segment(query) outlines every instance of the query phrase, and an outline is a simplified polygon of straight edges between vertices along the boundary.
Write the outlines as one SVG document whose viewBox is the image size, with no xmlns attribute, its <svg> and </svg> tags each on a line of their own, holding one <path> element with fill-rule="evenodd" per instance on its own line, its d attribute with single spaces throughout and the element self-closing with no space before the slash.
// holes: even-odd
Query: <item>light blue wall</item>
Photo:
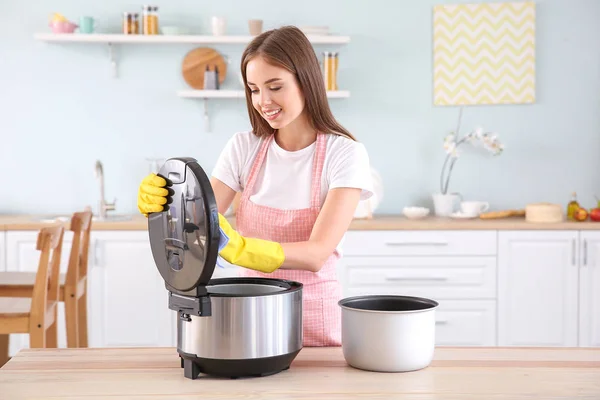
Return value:
<svg viewBox="0 0 600 400">
<path fill-rule="evenodd" d="M 33 40 L 33 33 L 46 31 L 49 14 L 57 11 L 74 20 L 86 13 L 99 17 L 102 30 L 119 30 L 121 12 L 139 9 L 141 3 L 112 0 L 99 1 L 0 1 L 0 80 L 1 184 L 0 213 L 37 213 L 70 212 L 91 203 L 95 209 L 99 191 L 94 176 L 94 160 L 101 159 L 105 166 L 107 200 L 117 197 L 118 212 L 135 212 L 137 185 L 148 169 L 145 157 L 194 156 L 210 171 L 223 145 L 234 132 L 249 128 L 244 100 L 213 101 L 209 104 L 213 132 L 204 131 L 202 102 L 177 98 L 175 91 L 187 88 L 179 73 L 182 56 L 196 45 L 123 45 L 118 50 L 120 78 L 111 78 L 106 46 L 87 44 L 56 45 Z M 367 145 L 373 166 L 381 172 L 385 187 L 384 200 L 377 213 L 397 213 L 406 205 L 420 202 L 429 205 L 430 193 L 437 190 L 443 157 L 442 138 L 455 125 L 458 109 L 432 106 L 432 5 L 443 2 L 419 0 L 363 0 L 245 1 L 224 0 L 218 1 L 172 1 L 159 3 L 161 24 L 184 24 L 207 34 L 210 15 L 225 15 L 231 34 L 246 34 L 248 18 L 264 18 L 267 29 L 283 24 L 329 25 L 335 32 L 352 36 L 347 46 L 316 46 L 318 51 L 337 48 L 341 51 L 339 79 L 341 88 L 351 90 L 351 99 L 332 100 L 331 105 L 339 120 Z M 464 127 L 481 124 L 498 132 L 507 149 L 500 158 L 467 155 L 456 165 L 450 190 L 462 192 L 465 197 L 489 200 L 494 208 L 519 207 L 530 201 L 550 201 L 566 204 L 572 191 L 577 190 L 584 205 L 594 205 L 594 193 L 600 194 L 600 0 L 549 0 L 537 2 L 537 101 L 536 105 L 468 107 L 464 114 Z M 225 87 L 238 88 L 238 66 L 242 45 L 215 46 L 232 59 Z"/>
</svg>

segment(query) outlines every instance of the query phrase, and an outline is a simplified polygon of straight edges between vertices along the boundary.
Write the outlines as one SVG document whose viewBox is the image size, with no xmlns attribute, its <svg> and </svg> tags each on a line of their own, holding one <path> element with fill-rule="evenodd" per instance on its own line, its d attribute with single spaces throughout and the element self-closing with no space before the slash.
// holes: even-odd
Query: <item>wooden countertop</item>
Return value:
<svg viewBox="0 0 600 400">
<path fill-rule="evenodd" d="M 354 369 L 345 363 L 341 348 L 303 348 L 289 370 L 268 377 L 231 380 L 201 375 L 195 380 L 184 378 L 176 348 L 103 349 L 33 349 L 22 350 L 0 369 L 0 398 L 13 400 L 30 399 L 151 399 L 155 400 L 172 399 L 352 399 L 356 398 L 417 400 L 438 399 L 506 399 L 510 400 L 600 398 L 600 348 L 460 348 L 438 347 L 433 363 L 423 370 L 406 373 L 378 373 Z"/>
<path fill-rule="evenodd" d="M 429 217 L 419 220 L 410 220 L 400 215 L 377 215 L 370 219 L 356 219 L 351 223 L 350 230 L 600 230 L 600 222 L 585 221 L 581 222 L 566 221 L 558 223 L 527 223 L 524 218 L 514 217 L 502 219 L 488 220 L 473 219 L 467 220 L 460 220 L 449 218 Z M 68 227 L 68 222 L 53 221 L 43 222 L 47 216 L 37 215 L 0 215 L 0 231 L 25 230 L 38 230 L 42 227 L 61 223 Z M 92 225 L 92 230 L 147 230 L 147 221 L 145 217 L 139 214 L 127 216 L 128 220 L 122 221 L 105 221 L 93 220 Z M 234 217 L 228 218 L 235 227 Z"/>
</svg>

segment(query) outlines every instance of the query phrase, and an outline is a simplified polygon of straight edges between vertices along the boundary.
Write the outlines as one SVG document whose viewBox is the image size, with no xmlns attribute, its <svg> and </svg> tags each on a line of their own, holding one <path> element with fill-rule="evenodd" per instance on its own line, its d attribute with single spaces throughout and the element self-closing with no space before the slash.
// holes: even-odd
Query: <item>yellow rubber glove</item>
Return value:
<svg viewBox="0 0 600 400">
<path fill-rule="evenodd" d="M 270 273 L 278 269 L 282 264 L 285 258 L 282 246 L 279 243 L 255 238 L 245 238 L 232 228 L 226 218 L 218 213 L 220 231 L 219 254 L 223 259 L 232 264 L 266 273 Z M 167 180 L 153 173 L 145 177 L 139 186 L 137 203 L 139 211 L 146 216 L 150 213 L 163 211 L 169 192 L 165 187 Z"/>
<path fill-rule="evenodd" d="M 221 234 L 219 249 L 219 254 L 223 259 L 232 264 L 266 273 L 271 273 L 279 268 L 285 260 L 285 256 L 282 247 L 279 243 L 261 239 L 244 237 L 232 228 L 227 219 L 219 213 L 219 223 Z"/>
<path fill-rule="evenodd" d="M 138 197 L 137 201 L 138 209 L 141 213 L 147 217 L 148 213 L 155 212 L 160 212 L 164 209 L 163 205 L 167 203 L 168 190 L 163 187 L 167 184 L 165 179 L 153 173 L 151 173 L 144 178 L 141 183 L 138 190 Z"/>
</svg>

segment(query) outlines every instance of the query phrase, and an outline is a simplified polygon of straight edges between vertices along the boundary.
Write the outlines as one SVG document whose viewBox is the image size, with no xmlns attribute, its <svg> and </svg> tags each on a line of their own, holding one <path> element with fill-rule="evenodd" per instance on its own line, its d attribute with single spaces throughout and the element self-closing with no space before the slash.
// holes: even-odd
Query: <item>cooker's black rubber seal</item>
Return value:
<svg viewBox="0 0 600 400">
<path fill-rule="evenodd" d="M 178 350 L 181 360 L 181 367 L 184 368 L 184 377 L 195 380 L 200 373 L 216 376 L 227 377 L 234 379 L 246 377 L 261 377 L 276 374 L 285 370 L 289 369 L 292 362 L 302 349 L 290 353 L 269 357 L 250 359 L 211 359 L 198 357 L 192 354 L 186 353 Z"/>
<path fill-rule="evenodd" d="M 278 294 L 295 292 L 301 290 L 303 286 L 303 284 L 299 282 L 283 279 L 267 278 L 245 277 L 232 277 L 230 278 L 221 278 L 211 279 L 208 284 L 207 288 L 210 297 L 257 297 L 278 295 Z M 225 285 L 228 284 L 253 284 L 283 287 L 285 290 L 269 293 L 246 295 L 242 294 L 233 294 L 211 293 L 209 288 L 210 286 Z"/>
<path fill-rule="evenodd" d="M 351 309 L 368 311 L 391 312 L 412 312 L 425 311 L 436 307 L 440 304 L 437 301 L 420 297 L 393 295 L 364 295 L 362 296 L 356 296 L 343 299 L 338 302 L 339 306 Z"/>
</svg>

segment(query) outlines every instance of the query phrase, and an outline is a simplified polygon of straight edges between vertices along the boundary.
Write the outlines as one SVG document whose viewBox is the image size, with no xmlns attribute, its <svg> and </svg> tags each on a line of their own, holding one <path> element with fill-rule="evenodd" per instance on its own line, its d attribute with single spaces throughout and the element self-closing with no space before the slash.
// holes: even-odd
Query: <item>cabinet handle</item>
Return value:
<svg viewBox="0 0 600 400">
<path fill-rule="evenodd" d="M 446 281 L 449 279 L 446 277 L 386 277 L 387 282 L 388 281 L 421 281 L 425 280 L 434 281 Z"/>
<path fill-rule="evenodd" d="M 94 243 L 94 266 L 99 266 L 100 264 L 98 254 L 98 240 L 95 240 Z"/>
<path fill-rule="evenodd" d="M 436 320 L 435 323 L 437 325 L 444 325 L 448 323 L 448 321 L 446 320 Z"/>
<path fill-rule="evenodd" d="M 446 242 L 386 242 L 386 245 L 391 246 L 445 246 L 449 244 Z"/>
<path fill-rule="evenodd" d="M 583 244 L 583 265 L 587 265 L 587 241 L 588 240 L 584 239 Z"/>
<path fill-rule="evenodd" d="M 572 241 L 572 265 L 575 266 L 576 264 L 576 242 L 574 238 Z"/>
</svg>

